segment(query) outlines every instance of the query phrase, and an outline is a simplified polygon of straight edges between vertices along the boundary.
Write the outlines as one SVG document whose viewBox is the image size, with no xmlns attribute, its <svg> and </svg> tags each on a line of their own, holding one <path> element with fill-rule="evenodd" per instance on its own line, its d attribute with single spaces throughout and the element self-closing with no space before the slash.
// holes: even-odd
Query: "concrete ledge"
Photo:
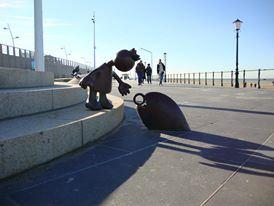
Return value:
<svg viewBox="0 0 274 206">
<path fill-rule="evenodd" d="M 32 167 L 46 162 L 82 146 L 89 142 L 93 141 L 99 138 L 103 135 L 109 132 L 114 128 L 122 121 L 124 108 L 123 100 L 117 97 L 109 96 L 109 97 L 115 107 L 111 110 L 104 110 L 97 112 L 87 110 L 83 104 L 81 104 L 60 110 L 37 115 L 35 115 L 8 120 L 0 122 L 0 179 L 4 178 L 23 171 Z"/>
<path fill-rule="evenodd" d="M 86 100 L 86 90 L 84 90 L 77 85 L 77 86 L 64 83 L 63 84 L 59 83 L 60 84 L 50 87 L 29 88 L 17 89 L 0 89 L 0 120 L 3 119 L 32 114 L 58 109 L 80 103 Z"/>
<path fill-rule="evenodd" d="M 29 70 L 21 69 L 10 68 L 0 67 L 0 88 L 16 88 L 31 87 L 35 87 L 50 86 L 54 85 L 54 76 L 52 72 L 41 72 Z"/>
</svg>

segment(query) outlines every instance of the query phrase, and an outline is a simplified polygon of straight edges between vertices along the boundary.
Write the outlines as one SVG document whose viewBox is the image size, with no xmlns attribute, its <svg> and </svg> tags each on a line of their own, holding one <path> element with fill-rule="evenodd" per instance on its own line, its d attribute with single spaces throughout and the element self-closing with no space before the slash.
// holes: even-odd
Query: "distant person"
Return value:
<svg viewBox="0 0 274 206">
<path fill-rule="evenodd" d="M 146 73 L 147 79 L 148 84 L 151 84 L 151 81 L 152 69 L 150 66 L 150 64 L 148 64 L 146 69 Z"/>
<path fill-rule="evenodd" d="M 80 70 L 79 66 L 80 65 L 76 66 L 73 70 L 71 75 L 76 78 L 79 78 L 79 74 Z"/>
<path fill-rule="evenodd" d="M 145 69 L 145 67 L 143 63 L 142 64 L 142 60 L 140 60 L 140 61 L 136 66 L 136 71 L 138 79 L 138 85 L 140 86 L 142 84 L 143 78 L 143 72 Z"/>
<path fill-rule="evenodd" d="M 146 63 L 145 62 L 143 69 L 142 67 L 142 84 L 144 84 L 144 82 L 146 79 L 146 67 L 145 69 L 146 65 L 145 67 Z"/>
<path fill-rule="evenodd" d="M 159 85 L 162 85 L 163 78 L 165 71 L 165 66 L 161 61 L 161 59 L 159 59 L 159 63 L 157 65 L 157 73 L 159 76 Z"/>
</svg>

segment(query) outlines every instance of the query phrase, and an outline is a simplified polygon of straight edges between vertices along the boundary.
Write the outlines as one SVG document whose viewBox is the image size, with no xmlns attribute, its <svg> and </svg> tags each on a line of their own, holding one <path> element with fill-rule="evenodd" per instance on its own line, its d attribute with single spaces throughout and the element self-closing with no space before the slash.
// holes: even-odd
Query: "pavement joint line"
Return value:
<svg viewBox="0 0 274 206">
<path fill-rule="evenodd" d="M 103 161 L 99 163 L 90 165 L 86 167 L 70 172 L 48 179 L 30 186 L 15 191 L 10 194 L 14 194 L 20 192 L 24 192 L 24 191 L 32 189 L 44 184 L 46 184 L 54 181 L 65 177 L 70 175 L 74 175 L 92 168 L 94 168 L 108 163 L 122 158 L 125 157 L 132 155 L 145 150 L 158 144 L 158 142 L 155 143 L 150 145 L 149 145 L 131 152 L 127 153 L 108 160 Z M 171 139 L 167 139 L 163 141 L 160 142 L 165 142 Z M 171 138 L 172 139 L 176 137 Z"/>
<path fill-rule="evenodd" d="M 274 138 L 274 133 L 272 133 L 256 150 L 251 154 L 250 155 L 232 174 L 226 178 L 222 184 L 206 199 L 199 205 L 202 206 L 203 206 L 207 204 L 210 200 L 211 199 L 223 188 L 225 184 L 229 181 L 237 174 L 239 170 L 243 168 L 246 163 L 250 160 L 257 151 L 258 150 L 268 142 L 272 137 L 273 136 Z"/>
<path fill-rule="evenodd" d="M 132 151 L 128 150 L 126 150 L 121 148 L 109 146 L 107 145 L 102 144 L 99 146 L 103 147 L 115 150 L 124 152 L 128 152 L 128 153 Z"/>
</svg>

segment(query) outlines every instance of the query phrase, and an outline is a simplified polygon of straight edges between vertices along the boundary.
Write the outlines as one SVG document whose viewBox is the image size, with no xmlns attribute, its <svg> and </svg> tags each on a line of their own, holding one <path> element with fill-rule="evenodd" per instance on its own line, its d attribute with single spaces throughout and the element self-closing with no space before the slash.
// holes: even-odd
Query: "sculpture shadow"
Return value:
<svg viewBox="0 0 274 206">
<path fill-rule="evenodd" d="M 252 114 L 269 115 L 274 116 L 274 113 L 272 112 L 259 111 L 247 110 L 240 109 L 226 108 L 218 107 L 204 106 L 192 105 L 182 104 L 178 104 L 179 107 L 185 107 L 192 108 L 203 109 L 212 110 L 225 111 L 234 112 L 247 113 Z"/>
<path fill-rule="evenodd" d="M 133 107 L 125 106 L 125 120 L 118 128 L 100 140 L 96 144 L 79 151 L 72 155 L 62 158 L 35 170 L 30 171 L 26 174 L 18 182 L 18 176 L 16 183 L 9 183 L 0 184 L 0 205 L 4 205 L 11 199 L 20 205 L 99 205 L 110 200 L 110 196 L 119 188 L 120 192 L 128 193 L 126 187 L 120 187 L 134 176 L 136 183 L 143 176 L 139 175 L 133 176 L 137 171 L 141 169 L 150 158 L 157 148 L 168 151 L 201 157 L 199 163 L 207 167 L 213 167 L 217 169 L 236 171 L 244 163 L 244 167 L 237 172 L 255 175 L 273 177 L 273 163 L 274 159 L 262 153 L 264 151 L 274 151 L 273 148 L 244 140 L 204 133 L 196 131 L 182 132 L 150 131 L 143 125 L 136 111 Z M 161 161 L 155 164 L 164 164 Z"/>
</svg>

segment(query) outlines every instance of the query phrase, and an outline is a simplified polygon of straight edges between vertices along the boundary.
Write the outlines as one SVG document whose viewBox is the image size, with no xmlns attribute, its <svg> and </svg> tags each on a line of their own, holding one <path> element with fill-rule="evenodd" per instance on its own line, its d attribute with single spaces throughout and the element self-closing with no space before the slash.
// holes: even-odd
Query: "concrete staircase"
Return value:
<svg viewBox="0 0 274 206">
<path fill-rule="evenodd" d="M 96 139 L 109 132 L 121 122 L 123 118 L 123 100 L 113 96 L 108 96 L 115 107 L 111 110 L 104 110 L 97 112 L 90 111 L 85 108 L 84 103 L 86 96 L 86 91 L 78 86 L 65 83 L 57 83 L 53 84 L 53 75 L 34 71 L 20 72 L 20 87 L 14 82 L 17 70 L 0 68 L 0 81 L 4 79 L 5 83 L 0 83 L 0 179 L 21 172 L 34 166 L 41 164 L 78 148 Z M 39 76 L 41 85 L 37 81 L 31 80 L 32 84 L 28 81 L 29 77 Z M 11 78 L 6 79 L 1 75 L 4 73 Z"/>
</svg>

